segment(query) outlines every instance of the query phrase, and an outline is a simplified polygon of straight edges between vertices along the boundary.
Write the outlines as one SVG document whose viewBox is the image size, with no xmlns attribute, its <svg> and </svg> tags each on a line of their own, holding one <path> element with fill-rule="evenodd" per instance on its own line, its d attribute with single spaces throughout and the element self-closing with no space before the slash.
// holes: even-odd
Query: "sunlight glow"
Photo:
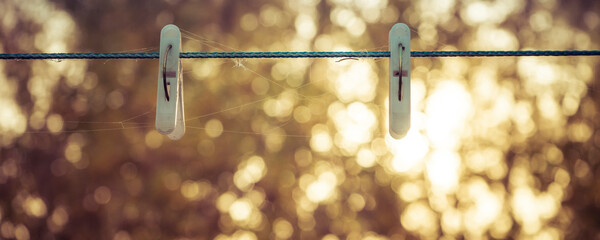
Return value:
<svg viewBox="0 0 600 240">
<path fill-rule="evenodd" d="M 464 8 L 460 11 L 460 15 L 463 21 L 468 24 L 472 26 L 476 26 L 480 24 L 497 24 L 505 21 L 508 16 L 512 13 L 521 9 L 524 5 L 523 1 L 517 0 L 508 0 L 500 2 L 472 1 L 466 5 L 466 8 Z"/>
<path fill-rule="evenodd" d="M 591 238 L 598 227 L 588 210 L 598 204 L 598 151 L 600 140 L 597 91 L 598 61 L 596 57 L 561 57 L 451 58 L 424 57 L 411 59 L 411 127 L 404 139 L 393 139 L 389 134 L 388 58 L 182 59 L 189 136 L 175 143 L 153 129 L 156 81 L 156 61 L 112 59 L 100 60 L 72 60 L 0 61 L 0 239 L 73 238 L 95 236 L 117 240 L 162 238 L 238 240 L 276 239 L 369 240 L 398 239 L 533 239 Z M 597 9 L 568 1 L 546 0 L 525 1 L 519 0 L 289 0 L 264 3 L 216 0 L 205 9 L 206 18 L 181 28 L 185 52 L 388 51 L 388 27 L 400 21 L 410 26 L 412 50 L 437 51 L 488 50 L 560 50 L 595 49 L 600 19 Z M 202 8 L 204 1 L 166 0 L 167 9 L 148 4 L 142 12 L 159 16 L 145 24 L 119 24 L 119 10 L 132 4 L 135 0 L 81 1 L 81 7 L 99 10 L 91 26 L 69 7 L 48 0 L 0 1 L 1 53 L 65 52 L 156 52 L 157 33 L 161 25 L 193 16 L 191 9 Z M 103 227 L 80 227 L 90 222 Z"/>
<path fill-rule="evenodd" d="M 358 100 L 364 102 L 370 102 L 375 96 L 375 85 L 373 80 L 375 77 L 372 68 L 368 62 L 358 61 L 347 61 L 350 63 L 345 63 L 341 69 L 338 62 L 336 65 L 330 64 L 332 69 L 339 69 L 340 73 L 331 86 L 331 90 L 335 92 L 338 98 L 344 103 L 346 103 Z"/>
<path fill-rule="evenodd" d="M 310 140 L 310 145 L 313 150 L 317 152 L 326 152 L 330 150 L 333 144 L 330 136 L 329 133 L 327 126 L 321 124 L 317 124 L 312 127 L 312 136 Z"/>
<path fill-rule="evenodd" d="M 374 166 L 376 162 L 377 158 L 375 154 L 370 150 L 366 148 L 361 148 L 356 155 L 356 161 L 361 167 L 365 168 L 369 168 Z"/>
<path fill-rule="evenodd" d="M 471 97 L 463 85 L 455 81 L 445 81 L 438 84 L 427 100 L 427 104 L 425 112 L 427 115 L 427 135 L 435 148 L 452 149 L 456 149 L 459 144 L 459 137 L 467 125 L 468 118 L 472 110 L 472 106 Z"/>
<path fill-rule="evenodd" d="M 287 90 L 280 94 L 277 99 L 270 99 L 266 101 L 263 106 L 263 110 L 268 116 L 275 117 L 285 117 L 289 116 L 292 112 L 295 104 L 297 104 L 295 100 L 296 96 L 295 92 L 292 90 Z"/>
<path fill-rule="evenodd" d="M 317 180 L 312 183 L 308 186 L 306 190 L 306 194 L 309 200 L 313 202 L 318 203 L 324 201 L 328 199 L 332 196 L 338 182 L 337 178 L 334 173 L 330 172 L 325 172 L 320 174 Z"/>
<path fill-rule="evenodd" d="M 252 210 L 252 204 L 247 200 L 240 200 L 238 199 L 232 203 L 229 209 L 229 212 L 233 220 L 237 221 L 241 221 L 246 220 L 250 217 Z"/>
<path fill-rule="evenodd" d="M 475 178 L 469 182 L 467 193 L 469 197 L 475 204 L 468 208 L 464 215 L 465 227 L 471 234 L 481 236 L 486 228 L 487 230 L 491 224 L 498 218 L 501 213 L 503 205 L 503 201 L 502 196 L 498 196 L 490 191 L 486 182 L 480 178 Z"/>
<path fill-rule="evenodd" d="M 543 193 L 537 196 L 533 192 L 530 188 L 517 188 L 511 200 L 511 205 L 516 221 L 523 225 L 525 233 L 534 233 L 539 231 L 542 225 L 545 220 L 555 216 L 557 212 L 557 208 L 561 204 L 550 195 Z"/>
<path fill-rule="evenodd" d="M 407 202 L 411 202 L 416 200 L 424 196 L 424 190 L 420 184 L 413 183 L 411 182 L 406 182 L 408 183 L 403 183 L 397 191 L 398 195 L 405 201 Z"/>
<path fill-rule="evenodd" d="M 430 158 L 427 162 L 427 176 L 431 184 L 434 191 L 438 193 L 450 193 L 455 190 L 458 186 L 460 176 L 461 166 L 461 159 L 459 155 L 455 152 L 443 151 L 436 151 L 431 154 Z"/>
<path fill-rule="evenodd" d="M 394 156 L 393 156 L 391 164 L 393 170 L 397 172 L 405 172 L 412 169 L 416 170 L 421 168 L 416 168 L 422 163 L 426 155 L 429 151 L 429 140 L 414 127 L 412 127 L 404 138 L 396 140 L 388 136 L 387 142 L 390 149 Z"/>
<path fill-rule="evenodd" d="M 233 179 L 235 185 L 241 190 L 246 191 L 248 190 L 265 175 L 267 171 L 264 159 L 258 156 L 252 156 L 246 160 L 242 162 L 238 165 L 238 171 L 235 172 Z"/>
<path fill-rule="evenodd" d="M 428 236 L 435 235 L 437 230 L 437 224 L 429 224 L 429 223 L 437 221 L 437 217 L 435 213 L 430 209 L 426 203 L 422 202 L 416 202 L 408 205 L 401 215 L 400 220 L 403 227 L 410 231 L 419 233 L 422 236 Z"/>
<path fill-rule="evenodd" d="M 314 38 L 317 32 L 317 27 L 313 19 L 309 16 L 304 14 L 300 14 L 296 19 L 295 23 L 296 31 L 298 32 L 298 36 L 307 39 L 311 40 L 310 39 Z"/>
<path fill-rule="evenodd" d="M 24 133 L 26 128 L 26 120 L 23 115 L 20 111 L 20 109 L 12 99 L 4 99 L 4 96 L 0 96 L 0 106 L 2 106 L 0 109 L 0 118 L 4 120 L 0 122 L 0 131 L 3 135 L 0 139 L 2 145 L 7 145 L 11 143 L 13 138 L 20 135 Z M 0 80 L 0 84 L 3 82 Z M 0 94 L 2 91 L 0 89 Z"/>
<path fill-rule="evenodd" d="M 355 153 L 360 145 L 369 142 L 372 138 L 372 132 L 376 123 L 376 118 L 374 114 L 367 106 L 360 102 L 356 102 L 352 103 L 346 107 L 342 104 L 338 102 L 330 105 L 328 113 L 334 121 L 338 134 L 335 138 L 335 142 L 337 146 L 351 154 Z"/>
</svg>

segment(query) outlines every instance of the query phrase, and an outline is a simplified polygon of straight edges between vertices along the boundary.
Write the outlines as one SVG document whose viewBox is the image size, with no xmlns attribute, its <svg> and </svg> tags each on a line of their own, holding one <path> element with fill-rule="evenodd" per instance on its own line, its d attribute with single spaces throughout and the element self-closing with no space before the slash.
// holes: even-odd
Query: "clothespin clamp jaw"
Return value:
<svg viewBox="0 0 600 240">
<path fill-rule="evenodd" d="M 389 51 L 390 49 L 389 70 L 389 131 L 391 136 L 396 139 L 400 139 L 406 135 L 410 127 L 410 69 L 410 30 L 408 26 L 402 23 L 397 23 L 391 28 L 389 35 Z"/>
<path fill-rule="evenodd" d="M 181 47 L 181 34 L 179 28 L 174 25 L 171 24 L 164 26 L 161 32 L 158 83 L 157 94 L 156 117 L 155 123 L 157 131 L 162 134 L 166 135 L 173 140 L 177 140 L 184 136 L 185 130 L 183 91 L 182 69 L 180 57 Z"/>
</svg>

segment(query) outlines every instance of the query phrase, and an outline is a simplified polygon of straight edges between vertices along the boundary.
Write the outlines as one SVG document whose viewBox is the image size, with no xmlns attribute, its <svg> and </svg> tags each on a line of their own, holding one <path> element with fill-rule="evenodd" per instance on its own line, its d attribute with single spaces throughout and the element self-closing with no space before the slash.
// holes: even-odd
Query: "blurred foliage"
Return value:
<svg viewBox="0 0 600 240">
<path fill-rule="evenodd" d="M 413 58 L 412 81 L 413 115 L 411 132 L 402 140 L 391 139 L 387 133 L 387 59 L 199 59 L 183 60 L 187 133 L 181 141 L 171 141 L 154 131 L 157 60 L 0 61 L 0 238 L 35 239 L 385 239 L 441 238 L 600 239 L 600 138 L 598 114 L 598 57 L 504 57 L 500 58 Z M 539 50 L 600 49 L 600 1 L 447 0 L 297 0 L 281 1 L 185 0 L 145 1 L 123 0 L 6 0 L 0 2 L 0 51 L 8 53 L 29 52 L 107 52 L 158 51 L 160 29 L 171 22 L 183 29 L 183 51 L 340 51 L 387 50 L 387 34 L 393 23 L 404 22 L 413 29 L 412 50 Z"/>
</svg>

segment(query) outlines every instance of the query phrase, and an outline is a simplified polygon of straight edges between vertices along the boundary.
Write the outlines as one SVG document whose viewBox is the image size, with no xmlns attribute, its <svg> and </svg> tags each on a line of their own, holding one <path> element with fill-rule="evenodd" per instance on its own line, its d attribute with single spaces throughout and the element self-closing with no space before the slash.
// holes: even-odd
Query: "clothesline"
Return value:
<svg viewBox="0 0 600 240">
<path fill-rule="evenodd" d="M 356 51 L 354 52 L 181 52 L 180 58 L 375 58 L 390 57 L 390 51 Z M 491 57 L 514 56 L 585 56 L 600 55 L 600 50 L 572 50 L 554 51 L 523 50 L 519 51 L 411 51 L 411 57 Z M 160 54 L 157 52 L 132 52 L 128 53 L 0 53 L 0 59 L 9 60 L 61 59 L 158 59 Z"/>
</svg>

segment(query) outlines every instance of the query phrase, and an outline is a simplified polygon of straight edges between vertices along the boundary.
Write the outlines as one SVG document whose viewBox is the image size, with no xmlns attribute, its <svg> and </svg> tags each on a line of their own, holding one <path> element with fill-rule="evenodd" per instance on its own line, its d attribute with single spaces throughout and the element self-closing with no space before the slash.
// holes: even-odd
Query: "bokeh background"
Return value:
<svg viewBox="0 0 600 240">
<path fill-rule="evenodd" d="M 387 135 L 388 59 L 183 59 L 185 111 L 188 131 L 182 140 L 172 141 L 154 131 L 154 107 L 156 102 L 157 60 L 60 60 L 0 61 L 0 239 L 328 239 L 600 239 L 600 157 L 598 57 L 500 57 L 492 58 L 413 58 L 412 63 L 412 129 L 401 141 Z M 183 51 L 364 51 L 387 50 L 387 35 L 394 22 L 404 22 L 412 28 L 412 50 L 600 50 L 600 1 L 520 0 L 479 1 L 475 0 L 294 0 L 284 1 L 184 0 L 148 1 L 126 0 L 0 0 L 0 51 L 7 53 L 52 52 L 158 52 L 160 29 L 171 22 L 183 29 Z"/>
</svg>

